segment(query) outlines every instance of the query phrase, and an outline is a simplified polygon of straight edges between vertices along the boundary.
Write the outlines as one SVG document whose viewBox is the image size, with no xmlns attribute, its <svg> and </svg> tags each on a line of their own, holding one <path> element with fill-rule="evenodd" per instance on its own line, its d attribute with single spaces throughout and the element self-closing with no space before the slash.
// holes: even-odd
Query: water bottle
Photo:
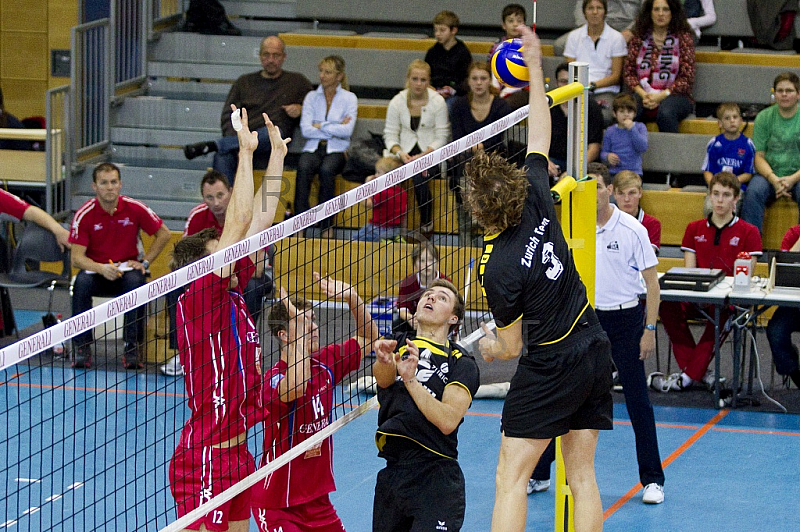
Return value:
<svg viewBox="0 0 800 532">
<path fill-rule="evenodd" d="M 65 354 L 64 343 L 60 342 L 53 346 L 53 352 L 54 358 L 59 359 L 64 358 Z M 56 319 L 56 324 L 61 323 L 62 319 L 62 314 L 58 313 Z"/>
<path fill-rule="evenodd" d="M 734 291 L 749 291 L 752 274 L 752 263 L 750 254 L 747 252 L 740 252 L 737 257 L 734 264 L 734 280 L 733 287 Z"/>
</svg>

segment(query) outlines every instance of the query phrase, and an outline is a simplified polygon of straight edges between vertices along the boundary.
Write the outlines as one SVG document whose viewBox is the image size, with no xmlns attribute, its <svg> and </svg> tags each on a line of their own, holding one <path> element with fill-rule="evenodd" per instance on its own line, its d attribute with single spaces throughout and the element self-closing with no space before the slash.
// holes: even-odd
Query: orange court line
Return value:
<svg viewBox="0 0 800 532">
<path fill-rule="evenodd" d="M 707 422 L 666 458 L 662 463 L 662 467 L 666 468 L 676 459 L 692 446 L 696 441 L 706 433 L 729 413 L 729 410 L 722 410 Z M 606 520 L 633 497 L 642 487 L 641 483 L 637 483 L 624 495 L 607 509 L 604 513 L 604 520 Z"/>
</svg>

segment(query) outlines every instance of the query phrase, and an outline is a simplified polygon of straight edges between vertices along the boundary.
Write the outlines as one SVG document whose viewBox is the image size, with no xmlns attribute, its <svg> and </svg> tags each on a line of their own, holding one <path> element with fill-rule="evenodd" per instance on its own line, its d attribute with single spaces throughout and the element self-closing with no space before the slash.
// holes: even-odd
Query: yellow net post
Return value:
<svg viewBox="0 0 800 532">
<path fill-rule="evenodd" d="M 588 84 L 588 64 L 572 62 L 569 71 L 571 84 L 548 93 L 552 105 L 557 105 L 569 99 L 568 126 L 568 151 L 567 176 L 561 179 L 552 189 L 556 201 L 561 200 L 560 223 L 578 271 L 586 287 L 588 301 L 594 301 L 595 276 L 596 189 L 596 181 L 582 181 L 586 170 L 586 160 L 588 103 L 584 87 Z M 555 532 L 574 532 L 574 503 L 570 489 L 567 483 L 561 447 L 561 438 L 556 438 L 556 449 Z"/>
</svg>

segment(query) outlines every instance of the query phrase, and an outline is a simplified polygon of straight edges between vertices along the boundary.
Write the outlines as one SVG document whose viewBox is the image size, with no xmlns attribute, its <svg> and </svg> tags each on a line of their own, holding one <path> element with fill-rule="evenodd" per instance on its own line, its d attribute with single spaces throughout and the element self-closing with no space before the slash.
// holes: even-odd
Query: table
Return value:
<svg viewBox="0 0 800 532">
<path fill-rule="evenodd" d="M 753 321 L 771 307 L 776 306 L 800 307 L 800 291 L 775 291 L 767 292 L 764 286 L 766 280 L 762 283 L 751 285 L 750 290 L 744 291 L 731 291 L 728 300 L 730 304 L 738 306 L 753 307 Z M 745 344 L 741 344 L 739 328 L 736 328 L 734 339 L 734 364 L 733 391 L 738 390 L 738 381 L 739 355 L 745 356 Z M 747 395 L 752 395 L 753 369 L 753 353 L 751 349 L 751 356 Z M 735 392 L 732 398 L 732 408 L 736 407 L 739 392 Z"/>
<path fill-rule="evenodd" d="M 721 309 L 728 304 L 728 299 L 733 287 L 733 277 L 726 278 L 706 292 L 689 290 L 667 289 L 661 289 L 661 301 L 670 301 L 689 302 L 698 305 L 707 305 L 712 307 L 711 316 L 702 309 L 699 310 L 713 323 L 715 336 L 714 347 L 715 371 L 714 402 L 715 408 L 719 408 L 721 387 L 719 381 L 721 369 L 720 356 L 720 338 L 721 328 L 720 319 Z"/>
</svg>

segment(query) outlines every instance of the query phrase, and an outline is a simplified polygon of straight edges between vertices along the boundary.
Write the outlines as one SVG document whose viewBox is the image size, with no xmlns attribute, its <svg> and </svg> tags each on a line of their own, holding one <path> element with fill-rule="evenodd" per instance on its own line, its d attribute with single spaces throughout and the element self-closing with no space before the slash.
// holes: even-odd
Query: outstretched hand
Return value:
<svg viewBox="0 0 800 532">
<path fill-rule="evenodd" d="M 522 52 L 523 58 L 528 68 L 541 68 L 542 62 L 542 56 L 541 43 L 538 37 L 531 29 L 524 25 L 521 25 L 516 28 L 520 32 L 522 39 L 523 47 L 520 51 Z"/>
<path fill-rule="evenodd" d="M 327 277 L 323 277 L 317 272 L 313 272 L 313 277 L 319 284 L 321 290 L 327 297 L 337 299 L 348 299 L 352 292 L 352 287 L 347 283 Z"/>
<path fill-rule="evenodd" d="M 288 153 L 288 143 L 291 142 L 290 136 L 285 139 L 282 138 L 280 130 L 270 119 L 266 113 L 262 113 L 269 136 L 272 151 L 284 156 Z"/>
<path fill-rule="evenodd" d="M 373 348 L 378 362 L 385 364 L 394 364 L 394 350 L 397 344 L 397 340 L 380 339 L 373 343 Z"/>
<path fill-rule="evenodd" d="M 246 110 L 243 106 L 241 109 L 241 129 L 237 131 L 237 134 L 239 142 L 239 149 L 245 151 L 254 152 L 258 146 L 258 138 L 256 132 L 251 132 L 249 129 L 248 115 Z M 237 112 L 237 108 L 235 104 L 231 104 L 231 108 L 232 114 Z"/>
<path fill-rule="evenodd" d="M 285 306 L 288 312 L 289 316 L 293 318 L 297 316 L 298 314 L 297 308 L 295 306 L 291 301 L 286 290 L 282 286 L 280 289 L 280 294 L 281 298 L 280 302 Z"/>
</svg>

